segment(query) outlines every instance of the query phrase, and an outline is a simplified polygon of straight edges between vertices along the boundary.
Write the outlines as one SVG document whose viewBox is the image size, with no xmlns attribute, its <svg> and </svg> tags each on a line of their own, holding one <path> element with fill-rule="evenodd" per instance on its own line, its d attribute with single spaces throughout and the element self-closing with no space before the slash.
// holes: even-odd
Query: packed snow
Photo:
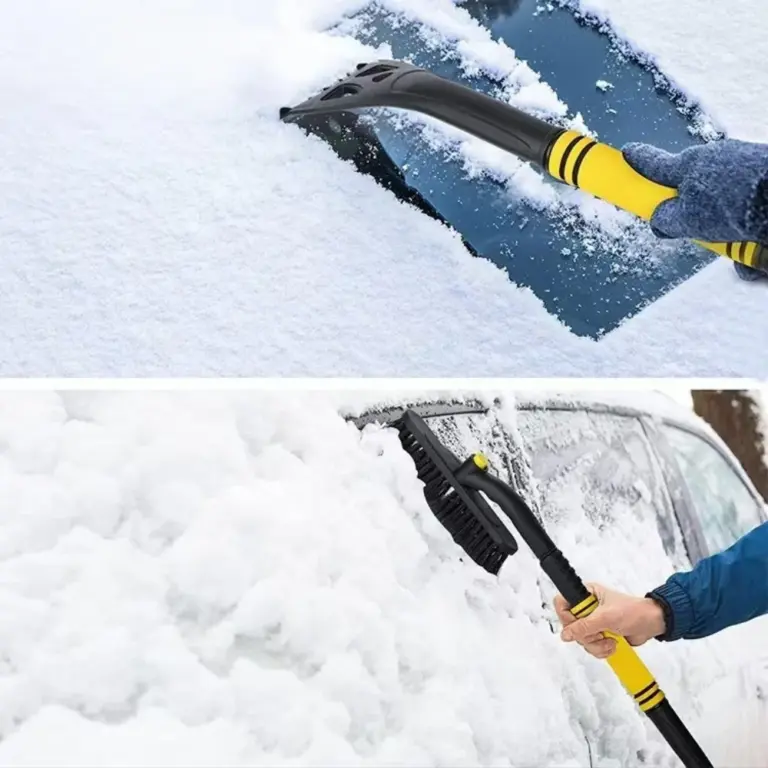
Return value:
<svg viewBox="0 0 768 768">
<path fill-rule="evenodd" d="M 363 60 L 386 55 L 330 28 L 366 5 L 362 0 L 285 0 L 278 3 L 204 0 L 116 0 L 107 4 L 93 0 L 0 0 L 0 319 L 0 373 L 7 375 L 527 375 L 768 375 L 768 355 L 743 328 L 743 317 L 762 317 L 766 287 L 740 283 L 727 262 L 718 261 L 600 341 L 578 338 L 545 311 L 539 300 L 487 261 L 471 259 L 454 234 L 412 209 L 337 159 L 329 148 L 276 118 L 280 106 L 297 102 Z M 658 61 L 662 69 L 732 135 L 768 141 L 762 108 L 768 88 L 764 74 L 766 5 L 761 0 L 701 7 L 697 0 L 637 4 L 627 0 L 584 0 L 584 7 L 610 21 L 619 35 Z M 547 72 L 534 73 L 450 0 L 383 0 L 383 6 L 416 19 L 452 41 L 466 66 L 505 77 L 533 107 L 578 114 L 578 105 L 563 105 L 547 83 Z M 499 166 L 530 196 L 544 187 L 498 152 Z"/>
<path fill-rule="evenodd" d="M 0 395 L 0 496 L 5 502 L 0 524 L 0 765 L 18 766 L 382 765 L 634 766 L 641 749 L 648 765 L 676 765 L 669 752 L 620 688 L 607 665 L 560 641 L 551 607 L 552 588 L 524 546 L 495 579 L 459 557 L 455 545 L 426 507 L 414 467 L 392 431 L 370 426 L 361 433 L 339 415 L 394 398 L 388 393 L 41 393 Z M 764 622 L 692 643 L 650 644 L 641 651 L 683 718 L 718 766 L 768 765 L 757 686 L 766 684 Z M 584 577 L 639 593 L 667 578 L 673 567 L 647 525 L 630 513 L 620 530 L 598 531 L 575 502 L 568 510 L 559 505 L 554 535 Z M 514 429 L 514 399 L 506 392 L 498 414 Z"/>
</svg>

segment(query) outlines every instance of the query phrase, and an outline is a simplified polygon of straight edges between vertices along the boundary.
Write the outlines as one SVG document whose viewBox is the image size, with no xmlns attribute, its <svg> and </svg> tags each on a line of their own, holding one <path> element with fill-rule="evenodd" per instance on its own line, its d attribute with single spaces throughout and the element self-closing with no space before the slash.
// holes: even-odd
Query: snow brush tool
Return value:
<svg viewBox="0 0 768 768">
<path fill-rule="evenodd" d="M 591 594 L 564 555 L 555 545 L 526 503 L 512 487 L 489 472 L 489 462 L 478 452 L 462 462 L 440 442 L 421 417 L 411 410 L 407 410 L 390 425 L 398 430 L 401 445 L 414 461 L 419 479 L 424 483 L 424 496 L 431 510 L 461 548 L 479 565 L 492 574 L 497 574 L 507 557 L 518 551 L 514 536 L 481 495 L 485 495 L 500 508 L 540 562 L 542 568 L 571 607 L 570 611 L 576 618 L 584 618 L 598 607 L 597 598 Z M 712 768 L 711 762 L 677 715 L 651 673 L 624 637 L 606 632 L 616 643 L 617 649 L 607 661 L 627 691 L 664 737 L 686 768 Z"/>
<path fill-rule="evenodd" d="M 380 107 L 398 108 L 423 113 L 447 123 L 541 167 L 557 180 L 582 189 L 603 200 L 648 221 L 660 203 L 678 196 L 675 189 L 656 184 L 638 173 L 625 161 L 620 151 L 576 132 L 552 125 L 491 97 L 403 61 L 382 60 L 367 64 L 359 64 L 354 73 L 295 107 L 285 107 L 279 111 L 282 121 L 297 122 L 306 117 Z M 711 243 L 695 241 L 700 245 L 720 255 L 768 274 L 768 248 L 752 242 Z"/>
</svg>

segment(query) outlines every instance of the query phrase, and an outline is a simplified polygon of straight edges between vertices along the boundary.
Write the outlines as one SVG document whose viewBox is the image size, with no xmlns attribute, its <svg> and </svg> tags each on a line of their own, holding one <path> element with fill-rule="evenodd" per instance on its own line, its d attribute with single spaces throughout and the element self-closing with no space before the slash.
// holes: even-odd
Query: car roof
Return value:
<svg viewBox="0 0 768 768">
<path fill-rule="evenodd" d="M 365 393 L 357 398 L 345 392 L 340 397 L 339 406 L 346 417 L 356 420 L 359 426 L 377 419 L 377 414 L 414 406 L 433 416 L 487 411 L 500 404 L 514 402 L 515 407 L 522 410 L 544 409 L 551 410 L 582 410 L 656 419 L 701 434 L 723 446 L 723 442 L 711 427 L 688 407 L 663 392 L 644 389 L 635 389 L 604 391 L 578 391 L 493 389 L 480 391 L 469 389 L 452 391 L 373 393 Z"/>
<path fill-rule="evenodd" d="M 516 406 L 523 410 L 542 408 L 552 410 L 585 410 L 616 413 L 629 416 L 653 418 L 698 432 L 710 432 L 711 428 L 688 407 L 663 392 L 644 390 L 609 391 L 605 392 L 584 392 L 580 391 L 564 392 L 548 391 L 530 392 L 524 391 L 515 393 Z"/>
</svg>

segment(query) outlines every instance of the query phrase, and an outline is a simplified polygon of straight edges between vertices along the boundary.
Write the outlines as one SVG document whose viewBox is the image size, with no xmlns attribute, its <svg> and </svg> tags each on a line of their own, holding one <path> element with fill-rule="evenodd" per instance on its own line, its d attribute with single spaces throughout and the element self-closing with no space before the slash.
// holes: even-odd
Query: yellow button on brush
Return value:
<svg viewBox="0 0 768 768">
<path fill-rule="evenodd" d="M 489 465 L 487 458 L 481 453 L 477 453 L 473 455 L 473 460 L 475 464 L 480 470 L 485 471 L 488 469 Z"/>
</svg>

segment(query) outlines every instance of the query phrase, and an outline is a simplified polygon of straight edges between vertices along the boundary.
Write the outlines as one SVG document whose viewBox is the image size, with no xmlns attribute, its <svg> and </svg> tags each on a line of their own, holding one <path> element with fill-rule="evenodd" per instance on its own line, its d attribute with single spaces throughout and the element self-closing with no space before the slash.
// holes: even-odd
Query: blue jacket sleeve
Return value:
<svg viewBox="0 0 768 768">
<path fill-rule="evenodd" d="M 662 640 L 692 639 L 705 637 L 768 612 L 768 523 L 764 523 L 746 534 L 728 549 L 700 561 L 691 571 L 675 574 L 664 584 L 646 595 L 661 603 L 667 622 L 666 633 L 658 638 Z"/>
</svg>

